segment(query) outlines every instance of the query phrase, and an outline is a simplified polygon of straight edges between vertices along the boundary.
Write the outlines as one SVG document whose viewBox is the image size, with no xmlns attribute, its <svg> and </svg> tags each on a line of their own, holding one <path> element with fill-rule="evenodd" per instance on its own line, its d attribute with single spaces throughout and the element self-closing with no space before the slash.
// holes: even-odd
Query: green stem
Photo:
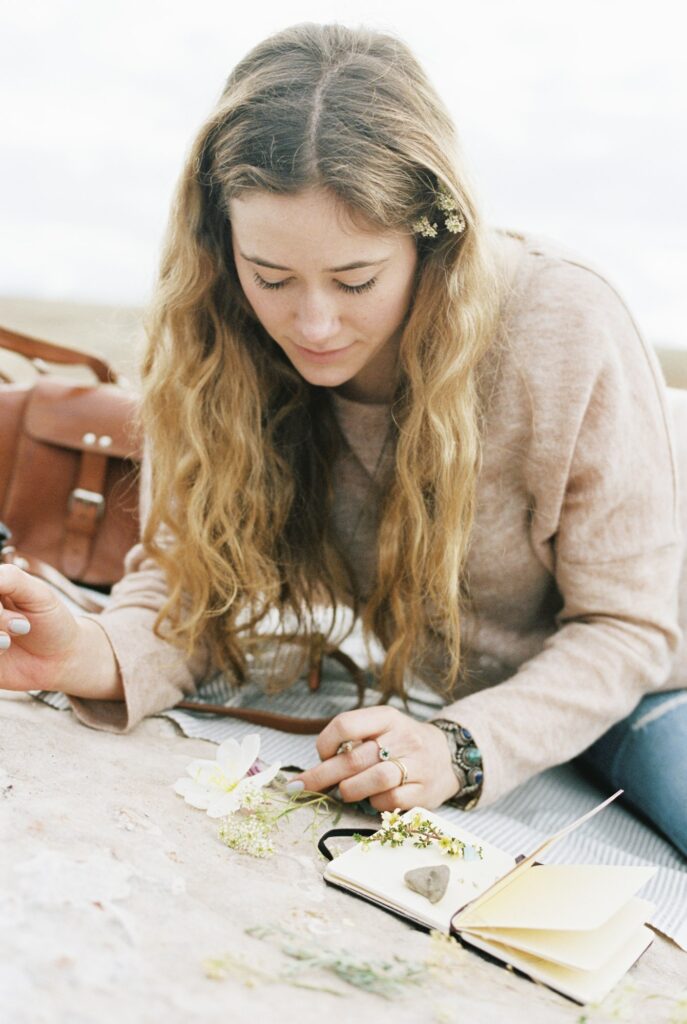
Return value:
<svg viewBox="0 0 687 1024">
<path fill-rule="evenodd" d="M 304 801 L 293 804 L 289 803 L 284 810 L 280 812 L 274 817 L 273 821 L 277 821 L 282 817 L 302 808 L 305 808 L 314 804 L 326 803 L 330 799 L 323 795 L 310 800 Z"/>
</svg>

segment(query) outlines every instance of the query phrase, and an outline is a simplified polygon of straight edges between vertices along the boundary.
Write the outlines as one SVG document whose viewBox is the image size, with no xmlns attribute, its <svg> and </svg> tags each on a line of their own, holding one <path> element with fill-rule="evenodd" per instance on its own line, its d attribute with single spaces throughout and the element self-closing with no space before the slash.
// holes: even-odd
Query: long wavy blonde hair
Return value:
<svg viewBox="0 0 687 1024">
<path fill-rule="evenodd" d="M 500 297 L 486 234 L 461 166 L 452 121 L 407 45 L 387 34 L 335 25 L 301 24 L 258 44 L 233 70 L 218 105 L 197 136 L 177 188 L 156 292 L 147 321 L 149 343 L 143 365 L 143 414 L 152 471 L 151 505 L 142 541 L 166 574 L 170 591 L 155 630 L 191 653 L 201 639 L 209 644 L 215 663 L 243 681 L 252 640 L 269 615 L 294 623 L 293 634 L 312 623 L 314 606 L 323 601 L 335 611 L 343 590 L 356 593 L 355 577 L 331 528 L 332 472 L 342 441 L 326 388 L 311 386 L 296 371 L 251 312 L 240 286 L 232 254 L 228 200 L 254 189 L 291 195 L 313 187 L 327 190 L 354 215 L 379 228 L 408 231 L 421 217 L 437 220 L 439 189 L 452 195 L 467 224 L 461 235 L 440 229 L 435 238 L 419 237 L 416 287 L 401 337 L 398 385 L 393 406 L 396 439 L 395 472 L 380 512 L 376 584 L 361 613 L 366 637 L 377 637 L 387 653 L 378 675 L 383 694 L 403 693 L 406 673 L 420 665 L 429 642 L 439 634 L 447 656 L 443 687 L 449 692 L 460 676 L 464 575 L 480 461 L 479 367 L 494 335 Z"/>
</svg>

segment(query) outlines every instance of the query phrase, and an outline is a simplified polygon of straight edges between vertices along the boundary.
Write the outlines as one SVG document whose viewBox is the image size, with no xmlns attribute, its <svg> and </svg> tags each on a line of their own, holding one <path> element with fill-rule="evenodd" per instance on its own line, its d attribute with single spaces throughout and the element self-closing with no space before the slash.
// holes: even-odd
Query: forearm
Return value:
<svg viewBox="0 0 687 1024">
<path fill-rule="evenodd" d="M 106 611 L 102 615 L 90 617 L 92 627 L 102 633 L 111 650 L 103 654 L 104 663 L 113 656 L 121 682 L 121 690 L 108 689 L 116 685 L 111 669 L 105 671 L 105 666 L 98 666 L 95 681 L 100 689 L 98 697 L 93 695 L 95 686 L 86 682 L 82 666 L 78 671 L 78 677 L 88 690 L 88 697 L 64 684 L 73 709 L 79 720 L 90 727 L 119 732 L 129 731 L 144 718 L 171 707 L 195 691 L 196 682 L 206 677 L 212 670 L 207 647 L 201 642 L 191 657 L 167 640 L 154 633 L 155 611 L 131 606 Z M 102 653 L 103 649 L 97 639 L 95 650 Z"/>
<path fill-rule="evenodd" d="M 489 804 L 536 773 L 577 756 L 613 724 L 630 713 L 644 694 L 665 684 L 675 637 L 669 630 L 602 621 L 569 624 L 551 637 L 543 651 L 522 665 L 512 679 L 459 700 L 443 709 L 441 715 L 470 729 L 483 756 L 484 788 L 480 804 Z"/>
</svg>

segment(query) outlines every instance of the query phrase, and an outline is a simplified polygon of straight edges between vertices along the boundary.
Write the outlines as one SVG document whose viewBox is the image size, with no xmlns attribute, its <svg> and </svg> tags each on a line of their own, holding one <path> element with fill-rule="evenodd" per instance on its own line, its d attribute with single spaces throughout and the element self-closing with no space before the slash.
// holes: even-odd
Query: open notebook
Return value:
<svg viewBox="0 0 687 1024">
<path fill-rule="evenodd" d="M 657 870 L 653 867 L 586 865 L 547 865 L 536 862 L 556 841 L 583 823 L 621 794 L 616 794 L 547 839 L 527 856 L 516 858 L 427 810 L 416 807 L 400 816 L 405 822 L 418 813 L 439 827 L 444 834 L 463 840 L 471 857 L 450 857 L 435 845 L 419 850 L 408 840 L 398 848 L 373 842 L 363 848 L 359 845 L 332 859 L 323 875 L 329 884 L 347 890 L 426 928 L 446 932 L 510 965 L 580 1003 L 601 1001 L 651 943 L 654 934 L 645 926 L 654 906 L 635 895 Z M 411 869 L 445 865 L 451 870 L 445 894 L 435 903 L 407 886 L 403 876 Z M 327 852 L 326 839 L 343 831 L 334 830 L 323 837 L 320 848 Z"/>
</svg>

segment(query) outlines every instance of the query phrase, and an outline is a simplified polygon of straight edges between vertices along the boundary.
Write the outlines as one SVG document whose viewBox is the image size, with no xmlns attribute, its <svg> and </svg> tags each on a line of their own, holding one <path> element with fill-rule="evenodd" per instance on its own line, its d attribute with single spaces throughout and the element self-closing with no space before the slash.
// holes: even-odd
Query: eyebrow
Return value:
<svg viewBox="0 0 687 1024">
<path fill-rule="evenodd" d="M 327 273 L 339 273 L 351 270 L 360 269 L 379 265 L 388 261 L 388 257 L 369 262 L 367 261 L 356 261 L 336 267 L 324 268 Z M 292 268 L 281 265 L 268 261 L 256 256 L 247 255 L 241 252 L 241 256 L 248 261 L 267 268 L 272 269 L 291 272 Z"/>
</svg>

